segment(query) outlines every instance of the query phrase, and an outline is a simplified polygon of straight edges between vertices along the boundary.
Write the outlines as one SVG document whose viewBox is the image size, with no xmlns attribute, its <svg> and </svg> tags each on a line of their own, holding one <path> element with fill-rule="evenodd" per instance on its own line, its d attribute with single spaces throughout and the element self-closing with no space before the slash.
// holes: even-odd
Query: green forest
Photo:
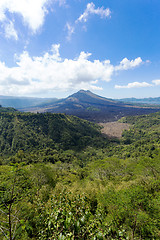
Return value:
<svg viewBox="0 0 160 240">
<path fill-rule="evenodd" d="M 121 240 L 160 239 L 160 112 L 148 115 L 124 117 L 118 121 L 130 124 L 130 130 L 125 130 L 121 139 L 107 137 L 102 135 L 100 126 L 82 119 L 64 114 L 40 113 L 22 113 L 9 108 L 0 108 L 0 239 L 19 240 L 90 240 L 117 239 Z"/>
</svg>

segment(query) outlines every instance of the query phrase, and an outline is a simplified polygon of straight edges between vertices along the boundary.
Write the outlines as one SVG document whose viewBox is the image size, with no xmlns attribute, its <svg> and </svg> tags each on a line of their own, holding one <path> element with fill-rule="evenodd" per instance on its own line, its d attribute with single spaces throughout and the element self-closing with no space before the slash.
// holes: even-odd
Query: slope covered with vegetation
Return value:
<svg viewBox="0 0 160 240">
<path fill-rule="evenodd" d="M 0 145 L 1 155 L 7 154 L 11 155 L 19 150 L 28 151 L 44 149 L 47 147 L 51 147 L 53 149 L 63 149 L 82 148 L 87 145 L 97 143 L 96 138 L 103 139 L 99 131 L 99 127 L 93 123 L 91 123 L 73 116 L 68 116 L 64 114 L 52 114 L 48 113 L 44 114 L 36 114 L 15 112 L 6 113 L 2 112 L 0 115 Z"/>
<path fill-rule="evenodd" d="M 3 138 L 5 148 L 1 150 L 0 183 L 0 239 L 51 239 L 65 239 L 69 240 L 76 239 L 160 239 L 160 119 L 160 113 L 148 115 L 122 118 L 121 121 L 131 124 L 130 130 L 125 130 L 121 139 L 107 139 L 101 136 L 98 125 L 62 114 L 24 114 L 18 113 L 0 113 L 1 143 Z M 9 139 L 8 133 L 12 134 Z"/>
</svg>

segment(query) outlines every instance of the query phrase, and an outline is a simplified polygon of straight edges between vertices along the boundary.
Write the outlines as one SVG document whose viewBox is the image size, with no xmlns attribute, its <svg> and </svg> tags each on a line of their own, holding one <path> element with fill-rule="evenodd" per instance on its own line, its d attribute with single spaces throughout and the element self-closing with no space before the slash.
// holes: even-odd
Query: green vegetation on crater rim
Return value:
<svg viewBox="0 0 160 240">
<path fill-rule="evenodd" d="M 160 183 L 160 113 L 140 116 L 121 118 L 121 122 L 130 124 L 130 129 L 124 131 L 121 139 L 109 139 L 101 135 L 99 126 L 76 117 L 63 114 L 37 114 L 14 112 L 0 112 L 0 145 L 1 151 L 0 164 L 0 239 L 33 240 L 65 239 L 69 240 L 78 239 L 155 239 L 160 239 Z"/>
</svg>

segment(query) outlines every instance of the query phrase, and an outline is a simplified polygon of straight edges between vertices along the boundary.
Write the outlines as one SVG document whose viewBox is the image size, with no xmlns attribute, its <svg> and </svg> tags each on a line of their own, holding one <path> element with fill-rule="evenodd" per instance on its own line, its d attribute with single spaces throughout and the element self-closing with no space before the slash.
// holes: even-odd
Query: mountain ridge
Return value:
<svg viewBox="0 0 160 240">
<path fill-rule="evenodd" d="M 127 98 L 117 99 L 115 100 L 128 103 L 132 103 L 134 104 L 138 103 L 142 104 L 155 105 L 160 105 L 160 97 L 157 97 L 153 98 L 155 97 L 141 98 L 137 98 L 133 97 L 131 98 Z"/>
<path fill-rule="evenodd" d="M 2 105 L 4 107 L 9 107 L 16 108 L 20 110 L 21 108 L 25 108 L 33 106 L 36 106 L 41 104 L 48 103 L 51 101 L 54 102 L 52 101 L 56 101 L 59 99 L 53 98 L 46 98 L 30 97 L 25 97 L 21 96 L 21 97 L 12 96 L 8 96 L 0 95 L 0 105 Z"/>
<path fill-rule="evenodd" d="M 155 112 L 160 111 L 160 106 L 159 108 L 134 106 L 131 104 L 127 104 L 120 101 L 115 100 L 103 97 L 100 96 L 95 94 L 88 90 L 81 90 L 71 95 L 66 98 L 60 99 L 55 102 L 53 102 L 47 103 L 42 106 L 38 106 L 34 108 L 23 109 L 24 111 L 39 112 L 63 113 L 70 115 L 74 115 L 80 118 L 96 122 L 104 122 L 115 121 L 119 119 L 124 116 L 133 115 L 138 115 L 147 114 Z"/>
</svg>

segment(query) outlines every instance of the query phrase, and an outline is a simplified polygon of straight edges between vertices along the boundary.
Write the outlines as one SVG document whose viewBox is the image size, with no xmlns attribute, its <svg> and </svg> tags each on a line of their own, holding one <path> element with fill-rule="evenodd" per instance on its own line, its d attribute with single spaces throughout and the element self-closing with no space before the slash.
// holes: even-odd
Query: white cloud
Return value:
<svg viewBox="0 0 160 240">
<path fill-rule="evenodd" d="M 82 89 L 102 89 L 99 85 L 99 81 L 104 81 L 109 82 L 114 74 L 117 70 L 117 66 L 112 65 L 109 60 L 102 61 L 98 60 L 93 61 L 89 60 L 91 53 L 81 52 L 79 56 L 75 59 L 62 59 L 60 55 L 59 50 L 60 44 L 52 45 L 51 52 L 47 52 L 42 56 L 31 57 L 28 52 L 23 52 L 20 56 L 16 58 L 16 67 L 7 67 L 5 63 L 0 62 L 0 94 L 7 95 L 35 95 L 46 96 L 53 93 L 55 91 L 84 88 Z"/>
<path fill-rule="evenodd" d="M 44 21 L 45 16 L 47 13 L 47 4 L 54 0 L 1 0 L 0 3 L 0 21 L 3 22 L 7 20 L 9 20 L 6 13 L 7 13 L 7 11 L 12 14 L 18 14 L 22 17 L 25 24 L 29 26 L 30 29 L 34 32 L 36 32 L 42 25 Z"/>
<path fill-rule="evenodd" d="M 87 22 L 88 19 L 90 15 L 98 15 L 102 18 L 106 18 L 111 16 L 111 12 L 109 8 L 104 9 L 104 7 L 98 8 L 100 7 L 96 8 L 95 9 L 95 5 L 92 1 L 91 3 L 88 3 L 86 8 L 83 14 L 81 14 L 79 18 L 76 21 L 76 23 L 81 22 Z"/>
<path fill-rule="evenodd" d="M 87 22 L 88 19 L 90 15 L 97 15 L 101 17 L 102 18 L 107 18 L 111 17 L 111 12 L 109 8 L 104 9 L 103 5 L 101 8 L 95 8 L 95 4 L 92 2 L 90 3 L 88 3 L 85 10 L 83 14 L 80 15 L 80 16 L 72 25 L 67 22 L 65 28 L 67 29 L 68 33 L 66 38 L 68 39 L 66 40 L 71 40 L 71 37 L 73 33 L 74 33 L 78 23 L 81 22 Z M 86 32 L 86 27 L 84 24 L 83 28 Z"/>
<path fill-rule="evenodd" d="M 160 84 L 160 79 L 155 79 L 157 80 L 153 80 L 152 83 L 153 83 L 157 86 L 159 86 Z"/>
<path fill-rule="evenodd" d="M 15 29 L 12 21 L 9 21 L 9 23 L 5 23 L 4 25 L 5 37 L 9 39 L 12 38 L 16 40 L 18 40 L 18 35 Z"/>
<path fill-rule="evenodd" d="M 68 32 L 67 36 L 67 40 L 70 41 L 71 39 L 72 34 L 74 33 L 75 27 L 70 24 L 67 22 L 65 28 L 66 28 Z"/>
<path fill-rule="evenodd" d="M 56 0 L 58 1 L 60 6 L 68 6 L 66 4 L 66 0 Z"/>
<path fill-rule="evenodd" d="M 115 85 L 115 88 L 117 89 L 128 88 L 126 89 L 133 88 L 138 88 L 145 87 L 149 87 L 153 86 L 153 85 L 146 82 L 132 82 L 134 83 L 129 83 L 126 85 Z"/>
<path fill-rule="evenodd" d="M 122 70 L 126 70 L 137 67 L 138 66 L 142 63 L 142 59 L 139 57 L 134 60 L 129 61 L 127 58 L 124 58 L 116 68 L 117 71 Z"/>
</svg>

